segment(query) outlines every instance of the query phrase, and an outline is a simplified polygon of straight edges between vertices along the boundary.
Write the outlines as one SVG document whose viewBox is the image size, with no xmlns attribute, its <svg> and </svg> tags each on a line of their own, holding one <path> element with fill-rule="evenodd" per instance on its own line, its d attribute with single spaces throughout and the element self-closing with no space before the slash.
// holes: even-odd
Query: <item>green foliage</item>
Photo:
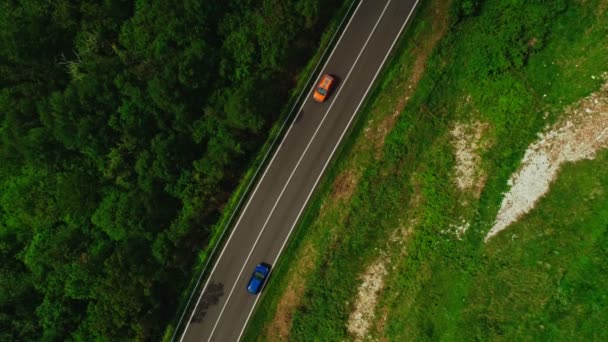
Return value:
<svg viewBox="0 0 608 342">
<path fill-rule="evenodd" d="M 608 50 L 594 41 L 606 36 L 606 29 L 594 12 L 595 3 L 582 6 L 560 2 L 514 2 L 484 1 L 477 16 L 463 19 L 442 42 L 442 49 L 436 52 L 451 60 L 440 73 L 426 74 L 441 86 L 420 101 L 436 104 L 430 110 L 466 121 L 472 117 L 492 124 L 489 133 L 493 146 L 483 157 L 484 168 L 490 177 L 477 207 L 463 211 L 456 191 L 447 186 L 453 168 L 449 159 L 436 156 L 453 150 L 450 142 L 436 144 L 417 159 L 421 169 L 433 171 L 430 178 L 427 171 L 417 177 L 426 201 L 422 207 L 425 219 L 416 229 L 415 237 L 407 247 L 412 256 L 403 262 L 389 282 L 391 289 L 385 303 L 390 309 L 386 334 L 395 340 L 410 339 L 486 340 L 491 339 L 579 339 L 584 340 L 606 338 L 597 317 L 604 315 L 600 289 L 604 281 L 599 264 L 586 261 L 603 259 L 599 236 L 604 236 L 606 201 L 598 200 L 594 206 L 583 198 L 604 187 L 601 173 L 590 177 L 590 169 L 605 169 L 606 157 L 584 166 L 571 167 L 553 188 L 550 196 L 537 206 L 538 219 L 528 219 L 508 229 L 519 238 L 511 242 L 511 235 L 505 234 L 486 247 L 481 240 L 492 223 L 508 177 L 516 169 L 524 151 L 547 122 L 552 122 L 565 106 L 596 89 L 600 85 L 586 80 L 606 70 Z M 573 282 L 585 295 L 578 297 L 574 295 L 557 309 L 550 304 L 549 297 L 562 298 L 564 291 L 554 285 L 563 282 L 561 271 L 577 273 L 580 266 L 595 281 L 584 283 L 579 275 Z M 462 242 L 447 238 L 438 231 L 464 217 L 473 222 Z M 580 64 L 575 76 L 570 76 L 570 63 Z M 399 139 L 406 135 L 398 125 L 393 134 Z M 423 136 L 413 140 L 413 145 L 428 144 Z M 582 184 L 594 184 L 596 190 L 580 188 Z M 413 104 L 411 115 L 421 116 Z M 559 317 L 569 311 L 564 320 Z M 468 98 L 464 106 L 461 99 Z"/>
<path fill-rule="evenodd" d="M 451 2 L 450 13 L 450 19 L 452 23 L 452 26 L 456 25 L 461 19 L 471 16 L 476 15 L 479 9 L 480 4 L 480 0 L 455 0 Z"/>
<path fill-rule="evenodd" d="M 3 261 L 0 271 L 0 340 L 152 340 L 160 338 L 164 326 L 176 313 L 179 297 L 186 286 L 197 252 L 213 238 L 211 230 L 225 203 L 257 151 L 289 95 L 292 80 L 313 50 L 325 20 L 320 20 L 322 7 L 331 15 L 339 1 L 301 0 L 286 1 L 267 0 L 193 1 L 52 1 L 27 0 L 0 4 L 0 163 L 0 253 Z"/>
<path fill-rule="evenodd" d="M 511 227 L 509 234 L 502 234 L 492 241 L 482 256 L 484 261 L 474 275 L 471 289 L 466 297 L 467 307 L 465 319 L 476 328 L 468 332 L 469 337 L 518 339 L 531 337 L 535 339 L 601 340 L 608 338 L 608 331 L 604 327 L 604 318 L 608 313 L 608 300 L 604 290 L 608 283 L 605 261 L 608 256 L 608 211 L 606 195 L 608 175 L 607 171 L 608 155 L 605 151 L 594 160 L 566 166 L 548 196 L 542 199 L 535 211 Z"/>
</svg>

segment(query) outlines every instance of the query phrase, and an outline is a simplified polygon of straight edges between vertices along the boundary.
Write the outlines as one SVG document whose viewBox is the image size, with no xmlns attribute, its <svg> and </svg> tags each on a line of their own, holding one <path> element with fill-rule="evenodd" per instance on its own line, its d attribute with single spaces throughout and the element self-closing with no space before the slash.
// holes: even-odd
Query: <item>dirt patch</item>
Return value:
<svg viewBox="0 0 608 342">
<path fill-rule="evenodd" d="M 488 143 L 482 143 L 482 137 L 488 128 L 488 124 L 477 122 L 470 124 L 457 123 L 452 130 L 451 134 L 453 141 L 456 164 L 456 176 L 455 180 L 458 188 L 463 191 L 472 191 L 476 199 L 479 198 L 481 192 L 485 184 L 487 176 L 480 168 L 481 161 L 480 152 L 488 148 Z"/>
<path fill-rule="evenodd" d="M 598 14 L 598 17 L 603 14 L 605 16 L 608 11 L 608 0 L 602 0 L 598 5 L 598 9 L 596 13 Z"/>
<path fill-rule="evenodd" d="M 384 145 L 385 138 L 392 129 L 396 123 L 398 117 L 401 112 L 405 106 L 406 100 L 400 100 L 396 106 L 397 109 L 390 115 L 388 115 L 381 120 L 377 126 L 374 134 L 368 134 L 368 138 L 372 146 L 373 146 L 376 152 L 375 157 L 380 160 L 382 148 Z"/>
<path fill-rule="evenodd" d="M 606 82 L 600 90 L 581 100 L 576 104 L 566 109 L 566 114 L 563 120 L 555 125 L 545 133 L 539 135 L 539 140 L 531 145 L 525 153 L 520 169 L 510 178 L 508 183 L 511 187 L 503 200 L 494 225 L 485 238 L 486 242 L 492 237 L 510 225 L 532 209 L 536 203 L 549 189 L 551 184 L 557 177 L 561 164 L 586 159 L 593 159 L 597 151 L 602 148 L 608 148 L 608 82 Z M 604 79 L 608 80 L 608 74 L 603 74 Z"/>
<path fill-rule="evenodd" d="M 347 329 L 354 337 L 356 341 L 360 341 L 365 338 L 375 318 L 375 309 L 379 293 L 384 286 L 384 278 L 387 273 L 384 259 L 380 258 L 366 269 L 363 275 L 361 287 L 359 287 L 354 310 L 349 317 L 347 325 Z"/>
<path fill-rule="evenodd" d="M 377 284 L 378 290 L 372 294 L 366 292 L 362 285 L 359 289 L 355 310 L 351 314 L 349 318 L 348 329 L 356 341 L 366 340 L 383 341 L 390 341 L 384 332 L 388 321 L 390 308 L 385 303 L 376 308 L 377 304 L 382 294 L 382 290 L 385 282 L 391 282 L 390 273 L 394 274 L 398 271 L 400 262 L 407 256 L 407 243 L 414 231 L 413 227 L 418 224 L 419 220 L 417 216 L 406 218 L 407 225 L 400 221 L 400 226 L 392 232 L 384 248 L 380 251 L 380 255 L 376 263 L 376 267 L 384 267 L 385 274 L 381 273 L 377 280 L 381 284 Z M 418 199 L 412 198 L 407 206 L 408 210 L 416 211 L 420 203 Z M 364 304 L 360 302 L 360 298 L 365 295 L 368 296 L 367 300 Z M 372 274 L 368 268 L 365 274 Z M 390 293 L 389 296 L 394 296 L 396 293 Z"/>
<path fill-rule="evenodd" d="M 399 257 L 402 257 L 406 255 L 407 251 L 405 247 L 408 240 L 413 232 L 413 227 L 419 223 L 419 217 L 413 217 L 408 220 L 407 226 L 402 224 L 399 228 L 394 230 L 391 235 L 387 244 L 386 250 L 392 251 L 394 250 L 399 251 Z M 410 201 L 410 205 L 408 206 L 408 210 L 414 210 L 418 208 L 418 203 L 414 207 L 411 203 L 414 201 Z"/>
<path fill-rule="evenodd" d="M 377 322 L 375 328 L 375 330 L 379 332 L 383 332 L 386 326 L 386 324 L 388 320 L 388 310 L 386 307 L 382 309 L 382 313 L 379 320 Z M 379 339 L 379 341 L 383 342 L 387 342 L 389 341 L 387 337 L 382 335 Z"/>
<path fill-rule="evenodd" d="M 287 341 L 291 327 L 293 315 L 297 308 L 300 304 L 304 294 L 307 277 L 314 268 L 314 263 L 318 257 L 318 252 L 311 244 L 307 244 L 299 251 L 296 264 L 291 268 L 287 278 L 289 282 L 278 303 L 274 318 L 272 322 L 267 328 L 266 336 L 269 341 Z"/>
<path fill-rule="evenodd" d="M 341 173 L 337 176 L 333 184 L 331 196 L 332 200 L 343 200 L 348 201 L 352 196 L 356 187 L 357 180 L 358 180 L 360 175 L 356 173 L 351 169 L 346 169 Z"/>
<path fill-rule="evenodd" d="M 390 271 L 396 271 L 398 262 L 407 255 L 406 242 L 410 237 L 413 232 L 412 227 L 419 221 L 415 218 L 410 218 L 407 225 L 400 224 L 400 226 L 392 232 L 387 242 L 385 247 L 380 250 L 378 259 L 367 268 L 362 276 L 362 285 L 359 287 L 353 310 L 350 315 L 347 325 L 347 329 L 355 341 L 369 340 L 371 336 L 376 336 L 374 339 L 382 341 L 388 341 L 387 337 L 383 335 L 388 319 L 388 307 L 384 307 L 378 308 L 379 316 L 377 319 L 376 309 L 378 301 L 384 287 L 384 283 Z M 411 199 L 409 207 L 418 202 L 417 200 Z"/>
</svg>

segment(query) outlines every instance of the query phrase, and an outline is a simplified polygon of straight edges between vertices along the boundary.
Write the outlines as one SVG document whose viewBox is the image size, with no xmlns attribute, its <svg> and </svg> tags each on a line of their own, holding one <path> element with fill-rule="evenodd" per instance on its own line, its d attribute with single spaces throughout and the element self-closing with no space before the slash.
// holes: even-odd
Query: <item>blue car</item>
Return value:
<svg viewBox="0 0 608 342">
<path fill-rule="evenodd" d="M 266 279 L 270 272 L 270 265 L 263 263 L 259 263 L 256 267 L 249 282 L 248 281 L 247 291 L 252 294 L 258 294 L 262 288 Z"/>
</svg>

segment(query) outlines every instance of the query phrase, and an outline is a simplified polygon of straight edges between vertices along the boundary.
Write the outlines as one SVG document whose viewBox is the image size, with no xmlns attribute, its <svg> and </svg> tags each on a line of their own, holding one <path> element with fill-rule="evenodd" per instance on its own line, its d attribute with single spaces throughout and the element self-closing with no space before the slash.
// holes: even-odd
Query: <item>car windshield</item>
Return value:
<svg viewBox="0 0 608 342">
<path fill-rule="evenodd" d="M 254 274 L 254 277 L 258 279 L 263 279 L 264 277 L 263 273 L 262 273 L 258 271 L 257 270 Z"/>
<path fill-rule="evenodd" d="M 320 87 L 318 87 L 317 92 L 322 95 L 326 95 L 326 90 L 324 88 Z"/>
</svg>

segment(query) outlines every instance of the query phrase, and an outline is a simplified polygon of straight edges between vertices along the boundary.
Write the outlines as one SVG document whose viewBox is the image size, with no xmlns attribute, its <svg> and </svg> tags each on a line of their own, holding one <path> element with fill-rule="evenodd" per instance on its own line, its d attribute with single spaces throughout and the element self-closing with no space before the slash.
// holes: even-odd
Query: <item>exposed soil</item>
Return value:
<svg viewBox="0 0 608 342">
<path fill-rule="evenodd" d="M 456 168 L 456 176 L 455 180 L 458 188 L 463 191 L 472 191 L 475 198 L 479 198 L 481 192 L 485 184 L 487 176 L 480 168 L 481 159 L 480 152 L 488 148 L 487 144 L 482 144 L 482 137 L 484 133 L 488 128 L 488 124 L 477 122 L 470 124 L 457 123 L 451 132 L 452 137 L 455 150 Z"/>
<path fill-rule="evenodd" d="M 356 342 L 368 339 L 373 330 L 378 334 L 381 341 L 387 340 L 383 334 L 388 318 L 388 307 L 379 308 L 380 316 L 377 320 L 376 308 L 379 297 L 384 286 L 384 282 L 389 271 L 395 270 L 396 265 L 393 261 L 401 260 L 407 253 L 407 251 L 405 243 L 413 231 L 412 227 L 417 223 L 417 219 L 413 218 L 408 221 L 407 226 L 402 225 L 393 231 L 385 247 L 380 252 L 380 257 L 366 269 L 362 276 L 362 283 L 359 287 L 354 309 L 351 313 L 347 325 L 347 329 Z M 419 201 L 415 195 L 407 206 L 411 208 L 418 205 Z"/>
<path fill-rule="evenodd" d="M 538 39 L 536 37 L 532 37 L 528 42 L 528 44 L 527 42 L 528 47 L 533 47 L 538 43 Z"/>
<path fill-rule="evenodd" d="M 607 13 L 608 9 L 608 0 L 602 0 L 598 5 L 598 9 L 596 13 L 598 14 L 598 18 L 601 14 L 603 14 Z"/>
<path fill-rule="evenodd" d="M 354 171 L 350 169 L 346 169 L 336 177 L 332 188 L 332 192 L 331 196 L 333 200 L 343 200 L 347 201 L 350 199 L 356 188 L 356 184 L 359 177 L 359 174 Z"/>
<path fill-rule="evenodd" d="M 270 341 L 287 341 L 291 327 L 293 313 L 300 304 L 304 294 L 307 275 L 314 269 L 314 261 L 318 258 L 318 253 L 310 243 L 301 249 L 297 259 L 297 264 L 292 267 L 288 276 L 289 282 L 281 297 L 278 302 L 276 312 L 271 324 L 267 328 L 266 338 Z"/>
<path fill-rule="evenodd" d="M 384 286 L 384 278 L 387 273 L 384 259 L 380 258 L 366 269 L 362 277 L 362 283 L 359 287 L 353 313 L 350 314 L 347 326 L 348 331 L 352 334 L 356 341 L 361 341 L 367 334 L 375 318 L 375 308 L 379 293 Z"/>
<path fill-rule="evenodd" d="M 386 324 L 388 320 L 388 308 L 384 307 L 381 311 L 381 313 L 380 317 L 377 321 L 375 326 L 375 330 L 379 332 L 383 332 L 385 328 Z M 380 336 L 379 341 L 383 342 L 387 342 L 389 341 L 387 337 L 385 336 Z"/>
<path fill-rule="evenodd" d="M 566 109 L 566 114 L 564 118 L 545 133 L 539 135 L 539 140 L 531 145 L 525 153 L 520 169 L 510 178 L 508 183 L 511 187 L 503 200 L 494 225 L 485 238 L 486 242 L 492 237 L 506 228 L 532 209 L 540 198 L 549 191 L 551 183 L 557 178 L 562 163 L 578 161 L 584 159 L 593 159 L 600 148 L 608 148 L 608 82 L 606 82 L 600 90 L 581 100 L 576 104 Z M 604 79 L 608 80 L 608 74 L 603 74 Z"/>
<path fill-rule="evenodd" d="M 464 206 L 467 206 L 471 197 L 478 200 L 486 183 L 487 178 L 487 174 L 481 167 L 481 154 L 489 148 L 490 144 L 488 140 L 484 140 L 484 136 L 490 125 L 476 121 L 472 123 L 456 123 L 450 132 L 454 148 L 455 164 L 455 174 L 454 181 L 457 187 L 464 196 L 460 203 Z M 461 222 L 450 224 L 448 229 L 442 231 L 442 233 L 453 235 L 456 239 L 461 240 L 471 224 L 461 217 Z"/>
</svg>

